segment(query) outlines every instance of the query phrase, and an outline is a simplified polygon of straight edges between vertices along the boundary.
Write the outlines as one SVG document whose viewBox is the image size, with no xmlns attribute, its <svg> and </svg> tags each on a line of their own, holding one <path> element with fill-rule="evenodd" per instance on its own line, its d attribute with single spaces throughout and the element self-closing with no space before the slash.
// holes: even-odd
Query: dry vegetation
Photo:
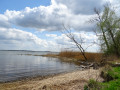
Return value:
<svg viewBox="0 0 120 90">
<path fill-rule="evenodd" d="M 102 53 L 98 53 L 86 52 L 85 54 L 88 60 L 88 62 L 93 62 L 94 63 L 95 62 L 103 66 L 107 64 L 112 65 L 120 63 L 120 57 L 119 59 L 116 55 L 112 55 L 106 56 L 106 55 Z M 80 52 L 74 51 L 62 51 L 58 54 L 52 54 L 42 55 L 42 56 L 55 58 L 59 58 L 61 61 L 66 62 L 72 62 L 78 65 L 81 65 L 81 61 L 85 61 L 86 62 L 83 56 Z"/>
<path fill-rule="evenodd" d="M 84 61 L 84 57 L 83 56 L 80 52 L 72 51 L 62 51 L 57 55 L 60 57 L 72 58 L 77 60 L 81 60 Z M 85 54 L 89 62 L 90 61 L 97 61 L 98 62 L 102 60 L 102 55 L 104 54 L 100 53 L 96 53 L 86 52 Z"/>
</svg>

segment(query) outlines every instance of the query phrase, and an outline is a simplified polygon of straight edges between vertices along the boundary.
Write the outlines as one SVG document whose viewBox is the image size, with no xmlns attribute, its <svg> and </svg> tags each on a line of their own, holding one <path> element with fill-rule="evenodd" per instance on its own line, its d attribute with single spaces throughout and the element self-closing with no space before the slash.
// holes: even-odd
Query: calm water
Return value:
<svg viewBox="0 0 120 90">
<path fill-rule="evenodd" d="M 37 56 L 32 56 L 38 54 L 39 55 L 49 53 L 51 52 L 39 52 L 23 51 L 0 51 L 0 82 L 2 82 L 14 80 L 25 77 L 41 76 L 55 74 L 64 72 L 69 71 L 71 71 L 79 68 L 80 67 L 74 64 L 62 62 L 58 59 L 57 58 L 53 58 Z M 26 55 L 28 54 L 33 54 L 31 55 Z"/>
</svg>

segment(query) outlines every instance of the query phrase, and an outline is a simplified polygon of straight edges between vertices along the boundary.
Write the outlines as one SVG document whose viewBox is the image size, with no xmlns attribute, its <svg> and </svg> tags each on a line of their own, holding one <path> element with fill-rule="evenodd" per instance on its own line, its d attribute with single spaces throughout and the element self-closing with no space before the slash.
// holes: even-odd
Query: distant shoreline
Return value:
<svg viewBox="0 0 120 90">
<path fill-rule="evenodd" d="M 0 50 L 1 51 L 24 51 L 35 52 L 52 52 L 50 51 L 39 51 L 27 50 Z"/>
</svg>

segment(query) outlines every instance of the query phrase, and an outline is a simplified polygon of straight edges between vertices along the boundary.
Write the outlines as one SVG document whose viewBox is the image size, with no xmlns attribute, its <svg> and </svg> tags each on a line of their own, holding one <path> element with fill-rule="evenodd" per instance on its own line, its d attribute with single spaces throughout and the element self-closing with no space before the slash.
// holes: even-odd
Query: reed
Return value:
<svg viewBox="0 0 120 90">
<path fill-rule="evenodd" d="M 61 57 L 71 58 L 79 60 L 85 60 L 81 53 L 76 51 L 62 51 L 57 55 Z M 97 61 L 97 62 L 101 61 L 102 57 L 103 54 L 101 53 L 96 53 L 86 52 L 85 54 L 89 62 L 90 61 Z"/>
</svg>

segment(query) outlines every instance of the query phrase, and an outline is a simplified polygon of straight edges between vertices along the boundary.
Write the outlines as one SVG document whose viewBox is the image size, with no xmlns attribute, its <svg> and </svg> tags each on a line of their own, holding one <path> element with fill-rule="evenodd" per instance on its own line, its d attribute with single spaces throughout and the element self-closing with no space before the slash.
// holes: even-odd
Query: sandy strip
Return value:
<svg viewBox="0 0 120 90">
<path fill-rule="evenodd" d="M 83 90 L 84 85 L 87 84 L 88 80 L 90 79 L 94 79 L 100 81 L 104 80 L 101 77 L 100 79 L 99 73 L 100 75 L 100 70 L 86 69 L 88 70 L 80 71 L 76 71 L 68 73 L 62 74 L 52 77 L 50 77 L 42 80 L 38 79 L 40 78 L 31 80 L 19 81 L 11 83 L 8 83 L 0 84 L 0 90 Z"/>
</svg>

